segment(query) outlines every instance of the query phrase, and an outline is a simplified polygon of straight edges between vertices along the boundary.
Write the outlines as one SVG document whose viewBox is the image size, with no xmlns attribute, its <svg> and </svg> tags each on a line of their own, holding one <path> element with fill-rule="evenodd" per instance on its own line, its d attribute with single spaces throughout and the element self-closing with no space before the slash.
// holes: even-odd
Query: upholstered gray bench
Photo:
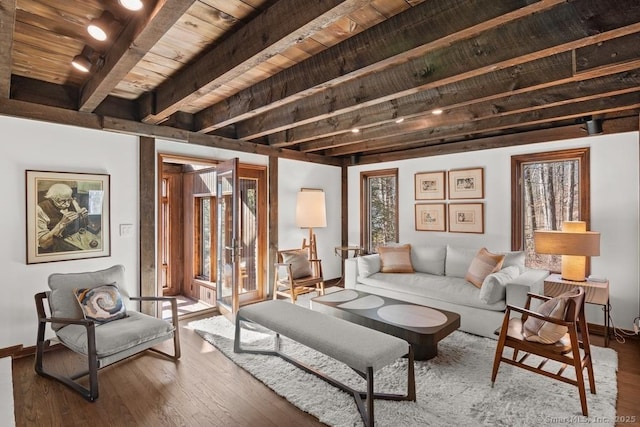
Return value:
<svg viewBox="0 0 640 427">
<path fill-rule="evenodd" d="M 392 400 L 408 400 L 415 401 L 415 385 L 413 352 L 409 344 L 402 339 L 337 318 L 280 300 L 272 300 L 241 307 L 236 316 L 234 352 L 276 355 L 304 370 L 353 395 L 365 425 L 374 426 L 374 415 L 373 402 L 374 398 Z M 280 334 L 347 365 L 367 381 L 367 390 L 362 393 L 284 354 L 280 349 Z M 403 356 L 408 356 L 408 366 L 407 395 L 374 392 L 374 372 Z M 246 349 L 241 348 L 241 330 L 243 321 L 255 323 L 275 332 L 274 350 Z"/>
</svg>

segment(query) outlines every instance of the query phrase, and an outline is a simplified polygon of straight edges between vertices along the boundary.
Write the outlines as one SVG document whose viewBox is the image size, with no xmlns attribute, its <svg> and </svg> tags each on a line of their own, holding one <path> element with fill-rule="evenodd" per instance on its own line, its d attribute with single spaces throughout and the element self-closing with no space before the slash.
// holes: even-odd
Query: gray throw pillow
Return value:
<svg viewBox="0 0 640 427">
<path fill-rule="evenodd" d="M 280 254 L 282 254 L 283 262 L 286 264 L 291 264 L 291 269 L 292 279 L 298 279 L 303 277 L 307 277 L 312 275 L 311 265 L 309 261 L 308 255 L 308 251 L 305 249 L 300 249 L 298 250 L 284 251 Z"/>
</svg>

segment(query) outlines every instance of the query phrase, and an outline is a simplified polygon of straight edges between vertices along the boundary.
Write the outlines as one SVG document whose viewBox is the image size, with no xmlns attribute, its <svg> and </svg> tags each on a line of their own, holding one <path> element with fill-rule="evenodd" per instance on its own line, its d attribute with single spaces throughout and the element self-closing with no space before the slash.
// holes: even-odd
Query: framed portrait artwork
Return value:
<svg viewBox="0 0 640 427">
<path fill-rule="evenodd" d="M 415 174 L 415 200 L 444 200 L 445 196 L 445 171 L 439 171 L 437 172 L 423 172 Z"/>
<path fill-rule="evenodd" d="M 448 172 L 449 190 L 449 199 L 480 199 L 484 197 L 483 168 L 474 168 L 472 169 L 468 169 L 452 170 Z"/>
<path fill-rule="evenodd" d="M 484 234 L 484 203 L 451 203 L 449 206 L 449 232 L 472 233 Z"/>
<path fill-rule="evenodd" d="M 26 170 L 26 188 L 27 264 L 110 256 L 110 175 L 95 174 Z"/>
<path fill-rule="evenodd" d="M 435 203 L 431 204 L 415 204 L 415 227 L 417 231 L 446 231 L 446 208 L 444 203 Z"/>
</svg>

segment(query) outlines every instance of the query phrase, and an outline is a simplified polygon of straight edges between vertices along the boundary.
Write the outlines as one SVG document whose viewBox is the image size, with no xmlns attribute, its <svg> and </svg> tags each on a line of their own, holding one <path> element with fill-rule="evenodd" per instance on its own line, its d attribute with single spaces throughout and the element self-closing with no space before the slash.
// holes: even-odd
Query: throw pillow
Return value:
<svg viewBox="0 0 640 427">
<path fill-rule="evenodd" d="M 380 271 L 384 273 L 415 273 L 411 261 L 411 245 L 409 244 L 398 246 L 381 246 L 377 248 L 379 253 L 381 266 Z"/>
<path fill-rule="evenodd" d="M 523 324 L 523 334 L 526 340 L 536 342 L 547 344 L 552 344 L 558 341 L 567 333 L 568 329 L 566 326 L 560 325 L 529 316 Z M 575 289 L 546 301 L 537 308 L 536 312 L 544 316 L 559 319 L 564 319 L 566 310 L 568 298 L 576 296 L 579 290 Z"/>
<path fill-rule="evenodd" d="M 445 273 L 446 246 L 413 246 L 411 249 L 411 260 L 414 269 L 419 272 L 443 276 Z"/>
<path fill-rule="evenodd" d="M 73 291 L 86 319 L 93 320 L 100 324 L 126 317 L 126 308 L 117 287 L 114 285 L 110 284 L 91 288 L 74 289 Z"/>
<path fill-rule="evenodd" d="M 311 264 L 308 257 L 308 251 L 305 249 L 300 249 L 296 250 L 285 251 L 281 252 L 284 263 L 291 264 L 291 269 L 292 279 L 298 279 L 303 277 L 312 276 Z"/>
<path fill-rule="evenodd" d="M 357 257 L 358 276 L 365 278 L 371 276 L 372 274 L 380 272 L 381 265 L 380 264 L 380 256 L 377 254 L 373 254 L 369 255 L 365 255 Z"/>
<path fill-rule="evenodd" d="M 465 276 L 465 280 L 469 281 L 477 287 L 480 288 L 485 278 L 490 274 L 500 270 L 505 256 L 501 254 L 494 254 L 490 252 L 485 248 L 481 248 L 478 252 L 474 259 L 473 259 Z"/>
<path fill-rule="evenodd" d="M 445 276 L 464 278 L 472 261 L 478 252 L 477 248 L 469 249 L 471 248 L 464 248 L 447 245 L 446 251 L 445 268 Z"/>
<path fill-rule="evenodd" d="M 479 296 L 480 300 L 487 304 L 493 304 L 506 298 L 506 284 L 513 279 L 520 275 L 520 271 L 517 266 L 509 266 L 497 272 L 489 274 L 484 280 L 481 287 Z"/>
<path fill-rule="evenodd" d="M 507 252 L 499 252 L 504 254 L 505 258 L 502 267 L 503 269 L 510 266 L 517 266 L 521 273 L 522 273 L 526 270 L 525 265 L 525 251 L 509 251 Z"/>
</svg>

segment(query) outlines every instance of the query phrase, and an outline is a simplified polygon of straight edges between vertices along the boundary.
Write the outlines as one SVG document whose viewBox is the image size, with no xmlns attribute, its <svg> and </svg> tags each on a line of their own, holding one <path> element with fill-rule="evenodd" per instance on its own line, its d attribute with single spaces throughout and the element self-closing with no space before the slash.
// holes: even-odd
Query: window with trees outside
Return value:
<svg viewBox="0 0 640 427">
<path fill-rule="evenodd" d="M 361 245 L 367 253 L 373 253 L 377 251 L 377 247 L 386 243 L 398 242 L 398 168 L 391 169 L 361 172 Z"/>
<path fill-rule="evenodd" d="M 512 250 L 525 250 L 526 258 L 525 263 L 526 267 L 548 269 L 554 272 L 559 272 L 561 268 L 561 256 L 535 254 L 534 239 L 534 230 L 561 230 L 563 221 L 585 221 L 589 227 L 590 212 L 589 181 L 589 148 L 581 148 L 558 151 L 512 156 Z"/>
</svg>

